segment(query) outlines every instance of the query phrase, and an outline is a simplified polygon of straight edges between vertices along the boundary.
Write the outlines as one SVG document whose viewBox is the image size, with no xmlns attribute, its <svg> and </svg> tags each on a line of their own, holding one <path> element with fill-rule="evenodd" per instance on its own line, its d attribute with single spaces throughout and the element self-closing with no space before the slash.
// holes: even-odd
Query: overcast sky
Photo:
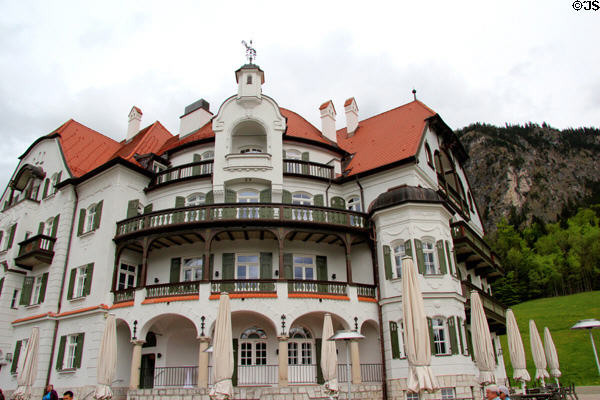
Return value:
<svg viewBox="0 0 600 400">
<path fill-rule="evenodd" d="M 600 126 L 600 51 L 600 11 L 574 11 L 571 0 L 519 1 L 337 1 L 271 2 L 251 1 L 142 1 L 0 1 L 0 183 L 4 188 L 21 155 L 33 140 L 72 118 L 118 141 L 125 137 L 128 112 L 133 104 L 143 109 L 142 127 L 159 120 L 175 135 L 185 106 L 200 98 L 207 99 L 213 111 L 236 90 L 234 71 L 246 61 L 241 40 L 253 39 L 258 55 L 256 62 L 265 72 L 264 93 L 319 126 L 318 105 L 331 98 L 338 111 L 338 128 L 344 127 L 343 100 L 355 96 L 362 119 L 412 101 L 411 89 L 416 88 L 418 98 L 437 111 L 453 129 L 479 121 L 496 124 L 544 121 L 559 128 L 575 126 Z"/>
</svg>

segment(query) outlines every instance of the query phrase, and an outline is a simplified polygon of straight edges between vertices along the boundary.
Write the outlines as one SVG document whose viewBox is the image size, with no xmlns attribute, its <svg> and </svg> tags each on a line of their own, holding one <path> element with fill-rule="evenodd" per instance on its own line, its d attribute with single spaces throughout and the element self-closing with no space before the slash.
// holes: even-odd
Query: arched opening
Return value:
<svg viewBox="0 0 600 400">
<path fill-rule="evenodd" d="M 129 326 L 126 321 L 120 319 L 116 320 L 117 343 L 116 343 L 118 351 L 117 356 L 117 367 L 115 376 L 119 378 L 111 385 L 114 387 L 128 387 L 130 379 L 131 361 L 133 346 L 131 342 L 131 334 Z"/>
<path fill-rule="evenodd" d="M 360 332 L 365 338 L 359 342 L 359 350 L 361 366 L 361 374 L 363 382 L 376 382 L 381 381 L 381 375 L 382 363 L 380 338 L 378 324 L 372 320 L 366 320 L 361 327 Z"/>
<path fill-rule="evenodd" d="M 267 153 L 267 138 L 265 130 L 261 124 L 256 121 L 250 120 L 248 121 L 244 121 L 238 124 L 232 131 L 232 144 L 231 148 L 233 153 L 247 154 L 256 153 Z"/>
</svg>

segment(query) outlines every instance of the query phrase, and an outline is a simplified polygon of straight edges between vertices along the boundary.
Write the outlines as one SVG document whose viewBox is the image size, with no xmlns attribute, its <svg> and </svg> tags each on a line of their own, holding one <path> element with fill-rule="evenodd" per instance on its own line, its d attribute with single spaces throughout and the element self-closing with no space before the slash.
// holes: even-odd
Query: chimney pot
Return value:
<svg viewBox="0 0 600 400">
<path fill-rule="evenodd" d="M 126 141 L 130 140 L 139 132 L 141 123 L 141 119 L 143 114 L 140 108 L 133 106 L 128 116 L 128 128 L 126 137 Z"/>
<path fill-rule="evenodd" d="M 322 134 L 327 138 L 333 142 L 337 142 L 336 123 L 336 112 L 332 101 L 328 100 L 319 107 L 321 119 Z"/>
<path fill-rule="evenodd" d="M 353 96 L 345 101 L 344 106 L 346 118 L 347 131 L 348 137 L 353 136 L 358 126 L 358 107 Z"/>
</svg>

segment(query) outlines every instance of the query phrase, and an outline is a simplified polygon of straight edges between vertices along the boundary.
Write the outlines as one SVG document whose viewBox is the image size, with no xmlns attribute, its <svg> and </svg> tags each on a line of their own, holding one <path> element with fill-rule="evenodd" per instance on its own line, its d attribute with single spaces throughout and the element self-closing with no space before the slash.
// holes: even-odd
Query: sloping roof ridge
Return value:
<svg viewBox="0 0 600 400">
<path fill-rule="evenodd" d="M 331 140 L 325 136 L 323 134 L 320 129 L 315 126 L 305 118 L 301 115 L 287 108 L 283 107 L 279 107 L 279 108 L 296 115 L 317 131 L 320 136 L 330 144 L 339 148 L 341 148 L 339 144 L 338 143 Z M 287 133 L 286 131 L 286 135 L 287 137 Z"/>
<path fill-rule="evenodd" d="M 359 121 L 359 129 L 360 127 L 360 123 L 366 121 L 383 116 L 385 114 L 396 111 L 403 108 L 411 105 L 415 103 L 419 105 L 435 115 L 437 114 L 436 112 L 426 105 L 420 101 L 418 100 L 414 100 L 410 102 L 380 113 Z M 335 132 L 341 132 L 347 128 L 345 127 L 339 129 Z"/>
</svg>

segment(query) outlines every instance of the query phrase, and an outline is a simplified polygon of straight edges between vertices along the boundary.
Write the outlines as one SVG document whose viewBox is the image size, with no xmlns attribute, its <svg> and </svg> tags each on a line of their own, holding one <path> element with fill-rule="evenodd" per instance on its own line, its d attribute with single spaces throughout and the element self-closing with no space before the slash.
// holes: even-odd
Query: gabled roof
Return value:
<svg viewBox="0 0 600 400">
<path fill-rule="evenodd" d="M 157 152 L 169 139 L 173 138 L 172 134 L 159 122 L 157 121 L 140 131 L 129 141 L 125 141 L 120 142 L 120 148 L 113 154 L 111 158 L 119 157 L 132 162 L 138 164 L 134 157 L 135 154 L 144 154 Z"/>
<path fill-rule="evenodd" d="M 339 148 L 337 144 L 324 136 L 319 129 L 318 129 L 305 119 L 295 112 L 280 107 L 280 112 L 287 120 L 287 129 L 283 138 L 300 138 Z"/>
<path fill-rule="evenodd" d="M 198 141 L 207 139 L 214 138 L 215 134 L 212 128 L 212 119 L 203 126 L 197 130 L 180 139 L 180 135 L 173 136 L 166 141 L 156 153 L 156 154 L 161 155 L 167 152 L 183 145 Z"/>
<path fill-rule="evenodd" d="M 346 175 L 354 175 L 388 165 L 415 156 L 425 128 L 426 119 L 437 114 L 420 101 L 416 100 L 407 104 L 372 117 L 359 122 L 358 127 L 352 136 L 348 137 L 345 127 L 337 131 L 338 145 L 353 155 L 345 170 Z"/>
</svg>

